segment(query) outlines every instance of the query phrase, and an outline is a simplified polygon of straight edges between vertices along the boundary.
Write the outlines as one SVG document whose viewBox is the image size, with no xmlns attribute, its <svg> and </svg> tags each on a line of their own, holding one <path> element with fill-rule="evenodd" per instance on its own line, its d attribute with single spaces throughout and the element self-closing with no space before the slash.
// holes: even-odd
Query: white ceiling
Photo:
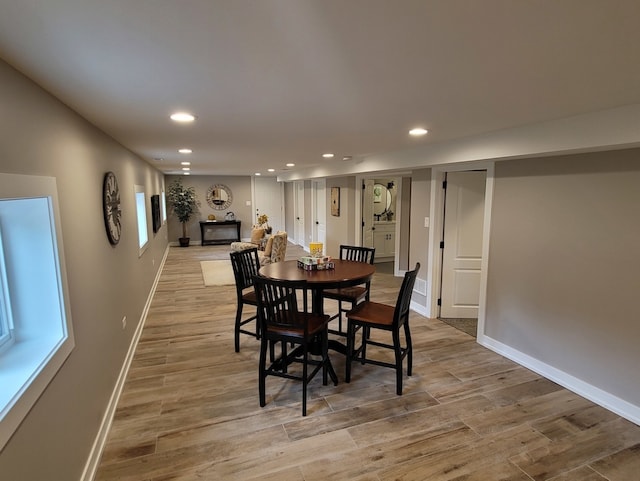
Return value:
<svg viewBox="0 0 640 481">
<path fill-rule="evenodd" d="M 301 169 L 334 162 L 344 165 L 343 156 L 354 156 L 353 162 L 368 156 L 442 143 L 454 143 L 472 135 L 640 103 L 640 1 L 634 0 L 107 0 L 0 0 L 0 56 L 132 151 L 167 173 L 178 173 L 183 156 L 176 150 L 190 146 L 193 174 L 248 175 L 273 167 L 278 175 L 286 174 L 284 164 L 293 161 Z M 193 125 L 177 125 L 167 118 L 176 110 L 188 110 L 198 117 Z M 409 138 L 407 130 L 418 125 L 431 130 L 425 138 Z M 335 152 L 335 160 L 323 160 L 321 153 Z"/>
</svg>

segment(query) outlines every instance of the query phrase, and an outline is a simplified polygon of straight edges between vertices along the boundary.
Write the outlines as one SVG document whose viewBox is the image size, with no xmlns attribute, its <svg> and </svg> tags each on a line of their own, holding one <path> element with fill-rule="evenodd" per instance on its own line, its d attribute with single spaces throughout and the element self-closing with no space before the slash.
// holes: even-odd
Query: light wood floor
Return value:
<svg viewBox="0 0 640 481">
<path fill-rule="evenodd" d="M 478 345 L 472 337 L 441 322 L 412 313 L 411 319 L 414 338 L 414 374 L 405 380 L 404 395 L 395 396 L 393 370 L 372 366 L 354 365 L 352 383 L 344 383 L 344 358 L 332 352 L 332 361 L 342 382 L 323 387 L 319 376 L 309 386 L 308 417 L 301 417 L 300 383 L 271 377 L 267 379 L 267 405 L 262 409 L 258 404 L 257 374 L 258 340 L 243 335 L 240 353 L 234 353 L 232 329 L 235 310 L 234 286 L 204 287 L 198 261 L 228 256 L 228 247 L 194 247 L 171 248 L 118 407 L 96 479 L 144 481 L 193 480 L 342 480 L 571 481 L 632 481 L 640 478 L 640 427 Z M 387 274 L 376 274 L 372 287 L 372 299 L 392 303 L 400 281 Z"/>
</svg>

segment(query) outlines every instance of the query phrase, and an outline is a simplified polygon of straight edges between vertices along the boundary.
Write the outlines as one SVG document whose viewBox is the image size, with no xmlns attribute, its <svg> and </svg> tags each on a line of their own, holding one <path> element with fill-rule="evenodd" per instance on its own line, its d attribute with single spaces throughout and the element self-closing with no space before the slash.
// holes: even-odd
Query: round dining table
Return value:
<svg viewBox="0 0 640 481">
<path fill-rule="evenodd" d="M 375 266 L 368 263 L 337 259 L 331 261 L 336 265 L 334 269 L 314 270 L 306 270 L 298 267 L 298 260 L 290 260 L 268 264 L 260 268 L 259 275 L 274 280 L 306 280 L 309 288 L 312 292 L 312 309 L 314 313 L 324 314 L 322 291 L 326 289 L 331 289 L 349 287 L 365 283 L 371 280 L 375 272 Z"/>
</svg>

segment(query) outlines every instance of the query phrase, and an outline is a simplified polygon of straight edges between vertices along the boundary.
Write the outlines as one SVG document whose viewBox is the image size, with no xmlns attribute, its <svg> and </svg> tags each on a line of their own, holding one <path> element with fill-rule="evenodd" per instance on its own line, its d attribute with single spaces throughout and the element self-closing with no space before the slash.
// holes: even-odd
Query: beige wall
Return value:
<svg viewBox="0 0 640 481">
<path fill-rule="evenodd" d="M 427 277 L 429 229 L 424 227 L 424 218 L 429 216 L 431 205 L 431 169 L 419 169 L 412 172 L 411 181 L 411 192 L 410 221 L 409 234 L 410 238 L 409 249 L 409 266 L 412 270 L 418 261 L 421 265 L 416 283 L 413 301 L 423 307 L 426 303 L 426 296 L 423 294 Z"/>
<path fill-rule="evenodd" d="M 325 253 L 333 257 L 338 258 L 340 253 L 339 249 L 341 244 L 352 245 L 355 241 L 355 181 L 355 177 L 344 177 L 328 178 L 326 181 L 327 205 L 326 218 L 326 238 Z M 340 216 L 331 216 L 331 187 L 340 187 Z"/>
<path fill-rule="evenodd" d="M 183 179 L 183 185 L 195 188 L 196 196 L 200 203 L 199 211 L 188 224 L 188 235 L 191 239 L 191 244 L 200 245 L 201 235 L 199 221 L 206 220 L 209 214 L 214 214 L 218 220 L 223 220 L 227 212 L 233 212 L 237 220 L 241 221 L 241 237 L 249 238 L 251 234 L 251 227 L 255 222 L 254 209 L 251 205 L 247 206 L 245 201 L 251 201 L 251 176 L 176 176 L 168 175 L 166 179 L 167 189 L 173 180 L 179 177 Z M 232 192 L 232 202 L 229 208 L 225 210 L 215 210 L 209 206 L 206 199 L 209 188 L 216 184 L 225 184 Z M 182 227 L 175 216 L 171 214 L 169 206 L 168 208 L 169 241 L 175 244 L 182 235 Z"/>
<path fill-rule="evenodd" d="M 163 226 L 155 236 L 151 228 L 150 201 L 146 201 L 150 243 L 147 251 L 138 258 L 134 184 L 144 185 L 147 198 L 161 192 L 164 179 L 159 172 L 105 135 L 51 96 L 4 63 L 0 64 L 0 172 L 56 177 L 73 326 L 76 345 L 69 357 L 0 454 L 0 478 L 8 480 L 76 480 L 80 478 L 151 289 L 167 245 L 167 227 Z M 108 243 L 102 213 L 102 181 L 107 170 L 116 174 L 121 192 L 123 233 L 119 244 L 114 248 Z M 124 331 L 121 320 L 125 315 L 128 322 Z"/>
<path fill-rule="evenodd" d="M 636 406 L 640 406 L 640 372 L 638 368 L 640 333 L 638 298 L 640 288 L 640 150 L 626 150 L 541 159 L 529 159 L 497 163 L 492 213 L 485 334 L 505 345 Z"/>
</svg>

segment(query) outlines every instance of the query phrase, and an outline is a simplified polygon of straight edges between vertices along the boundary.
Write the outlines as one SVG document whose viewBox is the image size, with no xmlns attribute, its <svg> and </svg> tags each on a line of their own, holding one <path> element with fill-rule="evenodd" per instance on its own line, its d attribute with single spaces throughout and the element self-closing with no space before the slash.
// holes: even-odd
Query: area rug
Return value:
<svg viewBox="0 0 640 481">
<path fill-rule="evenodd" d="M 477 319 L 472 319 L 462 318 L 458 319 L 454 318 L 438 318 L 443 322 L 474 337 L 478 336 L 477 335 Z"/>
<path fill-rule="evenodd" d="M 201 266 L 204 283 L 205 286 L 212 286 L 233 285 L 235 284 L 235 280 L 230 260 L 214 260 L 210 261 L 201 261 Z"/>
</svg>

